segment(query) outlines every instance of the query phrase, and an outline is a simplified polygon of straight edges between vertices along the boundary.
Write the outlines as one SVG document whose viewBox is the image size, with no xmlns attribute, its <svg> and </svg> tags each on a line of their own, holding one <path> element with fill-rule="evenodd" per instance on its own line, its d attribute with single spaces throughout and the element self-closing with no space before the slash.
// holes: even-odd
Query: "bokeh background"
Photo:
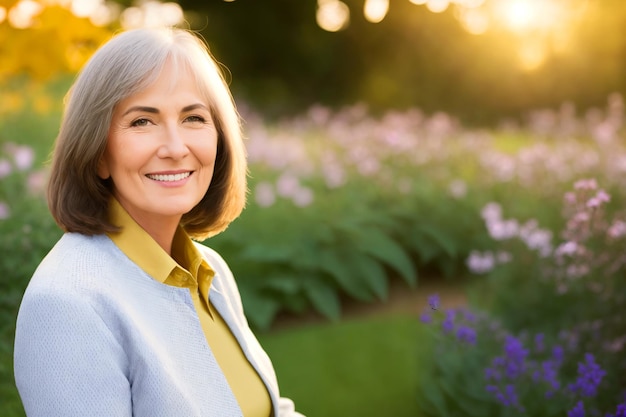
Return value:
<svg viewBox="0 0 626 417">
<path fill-rule="evenodd" d="M 172 24 L 199 32 L 223 68 L 243 119 L 250 164 L 249 206 L 227 231 L 205 242 L 226 257 L 239 283 L 248 319 L 273 359 L 282 389 L 307 416 L 626 416 L 625 292 L 626 232 L 625 190 L 626 3 L 620 0 L 183 0 L 179 2 L 82 0 L 0 0 L 0 411 L 7 416 L 24 416 L 12 376 L 12 345 L 19 302 L 32 273 L 61 233 L 48 214 L 44 196 L 48 157 L 59 127 L 64 95 L 78 70 L 98 46 L 122 29 Z"/>
</svg>

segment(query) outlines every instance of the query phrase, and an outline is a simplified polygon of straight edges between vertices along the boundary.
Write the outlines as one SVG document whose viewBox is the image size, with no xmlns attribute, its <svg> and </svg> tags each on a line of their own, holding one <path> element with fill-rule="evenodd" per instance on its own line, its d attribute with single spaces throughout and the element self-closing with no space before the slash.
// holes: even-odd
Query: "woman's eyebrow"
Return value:
<svg viewBox="0 0 626 417">
<path fill-rule="evenodd" d="M 122 116 L 124 116 L 132 112 L 143 112 L 157 114 L 160 112 L 157 108 L 144 106 L 133 106 L 128 109 L 124 112 Z"/>
<path fill-rule="evenodd" d="M 124 112 L 122 116 L 126 115 L 133 112 L 143 112 L 156 114 L 160 113 L 159 109 L 153 107 L 145 106 L 133 106 L 128 109 Z M 208 111 L 209 110 L 204 104 L 200 103 L 196 103 L 189 105 L 182 108 L 182 112 L 188 112 L 200 108 Z"/>
<path fill-rule="evenodd" d="M 208 111 L 209 110 L 204 104 L 200 103 L 195 103 L 190 105 L 189 105 L 182 108 L 182 112 L 186 112 L 194 110 L 200 108 Z"/>
</svg>

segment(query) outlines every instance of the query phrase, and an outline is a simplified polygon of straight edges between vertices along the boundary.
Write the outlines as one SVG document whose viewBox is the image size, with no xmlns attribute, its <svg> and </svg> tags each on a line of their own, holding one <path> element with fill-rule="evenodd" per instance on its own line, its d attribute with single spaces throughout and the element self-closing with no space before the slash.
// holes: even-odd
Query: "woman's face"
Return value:
<svg viewBox="0 0 626 417">
<path fill-rule="evenodd" d="M 120 102 L 114 110 L 105 152 L 99 165 L 98 176 L 112 179 L 114 195 L 130 215 L 145 229 L 149 232 L 159 225 L 178 223 L 182 215 L 197 205 L 206 193 L 212 179 L 217 149 L 218 134 L 208 106 L 194 83 L 194 78 L 188 70 L 179 69 L 176 80 L 171 64 L 167 63 L 158 78 L 152 85 Z"/>
</svg>

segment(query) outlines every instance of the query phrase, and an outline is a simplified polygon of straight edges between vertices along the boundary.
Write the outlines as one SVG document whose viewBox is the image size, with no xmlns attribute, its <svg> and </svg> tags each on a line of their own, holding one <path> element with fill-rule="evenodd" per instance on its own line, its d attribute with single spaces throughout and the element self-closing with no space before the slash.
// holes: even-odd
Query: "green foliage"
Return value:
<svg viewBox="0 0 626 417">
<path fill-rule="evenodd" d="M 23 411 L 17 395 L 13 380 L 13 343 L 15 328 L 15 322 L 20 301 L 27 282 L 38 264 L 52 246 L 53 242 L 60 237 L 60 233 L 48 212 L 44 200 L 26 187 L 28 177 L 39 174 L 35 172 L 16 171 L 1 179 L 0 202 L 8 212 L 5 219 L 0 220 L 0 278 L 0 349 L 0 401 L 4 415 L 11 416 L 22 415 Z M 5 155 L 0 152 L 0 159 Z"/>
<path fill-rule="evenodd" d="M 356 197 L 362 200 L 357 209 L 350 209 L 352 198 L 337 192 L 326 194 L 324 201 L 302 208 L 295 207 L 286 201 L 280 201 L 270 208 L 261 208 L 253 204 L 223 233 L 205 242 L 225 257 L 237 278 L 251 323 L 262 329 L 267 329 L 281 310 L 299 314 L 310 307 L 330 319 L 337 320 L 341 313 L 341 300 L 344 296 L 364 302 L 387 299 L 389 275 L 398 276 L 412 289 L 417 285 L 418 269 L 423 267 L 429 273 L 440 273 L 452 279 L 463 273 L 463 261 L 469 252 L 471 245 L 485 235 L 475 210 L 469 210 L 460 203 L 434 192 L 429 196 L 408 195 L 402 201 L 394 202 L 367 201 L 367 195 Z M 437 202 L 429 199 L 447 199 L 444 209 L 434 212 L 429 211 Z M 328 208 L 331 204 L 343 207 L 339 210 Z M 448 216 L 454 210 L 455 216 Z M 430 219 L 422 222 L 419 218 Z"/>
</svg>

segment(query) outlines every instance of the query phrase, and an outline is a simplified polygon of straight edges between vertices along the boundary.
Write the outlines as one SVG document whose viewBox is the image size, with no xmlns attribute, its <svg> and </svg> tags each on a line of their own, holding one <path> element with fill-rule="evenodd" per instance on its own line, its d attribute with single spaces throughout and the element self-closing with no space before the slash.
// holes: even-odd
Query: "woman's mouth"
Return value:
<svg viewBox="0 0 626 417">
<path fill-rule="evenodd" d="M 146 174 L 147 177 L 153 180 L 163 182 L 173 182 L 180 181 L 189 177 L 193 173 L 190 171 L 186 172 L 173 174 Z"/>
</svg>

